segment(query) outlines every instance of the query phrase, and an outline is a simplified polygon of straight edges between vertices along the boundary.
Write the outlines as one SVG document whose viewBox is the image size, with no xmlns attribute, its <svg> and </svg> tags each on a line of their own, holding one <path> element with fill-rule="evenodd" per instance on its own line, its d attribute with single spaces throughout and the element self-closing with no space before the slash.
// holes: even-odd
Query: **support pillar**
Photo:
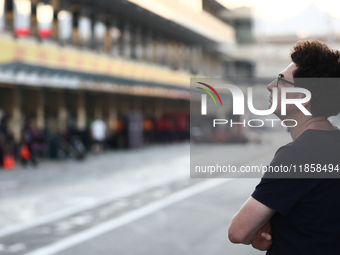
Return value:
<svg viewBox="0 0 340 255">
<path fill-rule="evenodd" d="M 86 128 L 86 112 L 85 101 L 85 97 L 83 93 L 81 93 L 77 95 L 77 128 L 80 130 L 82 130 Z"/>
<path fill-rule="evenodd" d="M 19 89 L 15 87 L 12 91 L 11 100 L 12 98 L 11 116 L 12 116 L 8 124 L 9 124 L 9 131 L 10 129 L 13 133 L 14 138 L 16 142 L 20 142 L 21 136 L 21 104 L 20 91 Z"/>
<path fill-rule="evenodd" d="M 138 61 L 141 61 L 143 56 L 143 51 L 142 34 L 142 29 L 140 25 L 138 25 L 136 29 L 135 36 L 135 56 Z"/>
<path fill-rule="evenodd" d="M 118 24 L 117 19 L 113 19 L 112 22 L 111 27 L 109 31 L 110 36 L 112 39 L 111 48 L 110 53 L 111 51 L 111 56 L 116 57 L 120 56 L 119 44 L 120 36 L 120 31 L 118 27 Z"/>
<path fill-rule="evenodd" d="M 122 41 L 123 57 L 127 58 L 131 58 L 131 53 L 132 53 L 131 49 L 132 49 L 131 45 L 132 43 L 131 28 L 130 23 L 126 20 L 124 24 L 124 27 L 122 37 Z"/>
<path fill-rule="evenodd" d="M 119 101 L 121 113 L 124 114 L 130 111 L 130 109 L 131 99 L 128 97 L 121 97 L 121 99 Z"/>
<path fill-rule="evenodd" d="M 97 119 L 101 119 L 102 121 L 103 117 L 103 106 L 102 102 L 103 98 L 99 95 L 98 94 L 95 98 L 95 107 L 94 118 Z"/>
<path fill-rule="evenodd" d="M 155 101 L 155 110 L 154 108 L 155 112 L 154 113 L 156 118 L 157 118 L 161 117 L 164 111 L 164 107 L 163 100 L 158 98 L 156 98 Z"/>
<path fill-rule="evenodd" d="M 110 129 L 111 129 L 116 126 L 118 119 L 118 110 L 116 98 L 114 97 L 109 99 L 109 118 L 108 120 Z"/>
<path fill-rule="evenodd" d="M 145 60 L 149 62 L 152 62 L 153 58 L 153 42 L 152 40 L 153 34 L 151 29 L 150 28 L 147 32 L 146 38 L 145 53 Z"/>
<path fill-rule="evenodd" d="M 41 90 L 39 90 L 37 96 L 37 103 L 36 120 L 37 128 L 41 130 L 45 128 L 45 107 L 44 96 L 44 92 Z"/>
<path fill-rule="evenodd" d="M 58 94 L 58 100 L 57 98 L 58 103 L 58 107 L 57 111 L 58 115 L 58 131 L 61 132 L 65 131 L 66 127 L 67 109 L 66 111 L 65 103 L 64 94 L 65 93 L 61 92 L 59 93 Z"/>
<path fill-rule="evenodd" d="M 146 117 L 151 118 L 149 117 L 154 117 L 154 107 L 155 107 L 152 100 L 150 99 L 148 99 L 143 101 L 143 108 L 142 106 L 143 111 L 143 115 Z"/>
<path fill-rule="evenodd" d="M 133 110 L 136 111 L 141 111 L 142 107 L 142 102 L 140 97 L 135 97 L 137 98 L 133 99 Z"/>
</svg>

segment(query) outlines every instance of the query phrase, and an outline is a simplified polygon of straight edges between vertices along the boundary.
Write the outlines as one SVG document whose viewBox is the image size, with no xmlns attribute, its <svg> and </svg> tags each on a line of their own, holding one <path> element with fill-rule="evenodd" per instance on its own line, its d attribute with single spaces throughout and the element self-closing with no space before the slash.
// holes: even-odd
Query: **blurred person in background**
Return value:
<svg viewBox="0 0 340 255">
<path fill-rule="evenodd" d="M 16 146 L 13 135 L 11 133 L 8 128 L 8 122 L 10 119 L 10 115 L 6 115 L 1 119 L 0 124 L 0 157 L 1 165 L 6 169 L 11 169 L 15 167 L 14 154 L 15 156 Z"/>
<path fill-rule="evenodd" d="M 143 122 L 144 140 L 145 144 L 150 144 L 154 142 L 154 123 L 151 118 L 145 118 Z"/>
<path fill-rule="evenodd" d="M 117 121 L 116 121 L 112 127 L 112 129 L 110 137 L 108 139 L 108 145 L 112 148 L 123 148 L 125 143 L 125 138 L 122 137 L 122 134 L 125 126 L 125 122 L 123 118 L 120 116 Z M 120 141 L 120 140 L 122 140 L 121 144 Z M 122 147 L 119 146 L 122 145 Z"/>
<path fill-rule="evenodd" d="M 128 127 L 127 122 L 125 118 L 121 116 L 117 121 L 116 130 L 115 140 L 116 148 L 127 148 L 128 130 L 127 131 Z"/>
<path fill-rule="evenodd" d="M 0 130 L 0 169 L 3 165 L 4 152 L 5 140 L 5 136 Z"/>
<path fill-rule="evenodd" d="M 32 150 L 33 150 L 35 155 L 40 157 L 45 155 L 47 150 L 47 137 L 46 133 L 41 130 L 39 130 L 35 122 L 36 121 L 33 121 L 31 127 L 31 131 L 33 139 L 32 146 Z"/>
<path fill-rule="evenodd" d="M 184 113 L 178 113 L 177 116 L 176 126 L 177 132 L 177 139 L 180 141 L 186 140 L 190 138 L 189 135 L 189 119 L 188 114 Z"/>
<path fill-rule="evenodd" d="M 37 162 L 35 150 L 33 149 L 34 139 L 33 133 L 37 133 L 33 129 L 33 120 L 34 119 L 30 118 L 26 120 L 22 130 L 22 139 L 20 153 L 21 163 L 22 161 L 23 166 L 26 166 L 29 160 L 35 167 L 37 164 Z"/>
<path fill-rule="evenodd" d="M 106 138 L 107 127 L 104 121 L 100 119 L 96 119 L 98 120 L 93 121 L 90 127 L 91 136 L 92 140 L 92 150 L 94 153 L 98 153 L 102 152 L 104 147 L 104 143 Z"/>
<path fill-rule="evenodd" d="M 316 255 L 324 254 L 333 255 L 340 254 L 340 223 L 339 219 L 340 211 L 340 180 L 337 175 L 333 178 L 306 178 L 305 172 L 297 178 L 297 174 L 290 172 L 285 174 L 279 179 L 275 173 L 266 172 L 251 196 L 233 218 L 229 230 L 229 240 L 234 243 L 252 244 L 254 248 L 261 250 L 268 250 L 266 254 L 283 255 L 293 255 L 297 254 Z M 297 126 L 290 125 L 289 129 L 293 142 L 279 148 L 270 164 L 272 166 L 287 166 L 291 165 L 312 167 L 312 163 L 320 163 L 322 167 L 331 165 L 340 168 L 340 131 L 329 122 L 328 117 L 337 115 L 340 111 L 340 89 L 339 82 L 328 84 L 332 79 L 323 79 L 323 83 L 299 78 L 340 78 L 340 52 L 331 50 L 323 43 L 316 40 L 297 42 L 291 55 L 292 63 L 266 88 L 271 92 L 270 99 L 271 108 L 273 88 L 277 87 L 278 101 L 277 107 L 274 113 L 281 119 L 292 119 L 297 121 Z M 294 104 L 288 104 L 286 115 L 281 115 L 281 88 L 302 87 L 311 92 L 311 98 L 302 104 L 312 115 L 306 115 Z M 303 93 L 293 92 L 286 96 L 291 99 L 302 99 L 307 96 Z"/>
<path fill-rule="evenodd" d="M 176 136 L 176 128 L 175 124 L 176 120 L 175 119 L 171 113 L 164 113 L 156 122 L 156 129 L 157 133 L 158 141 L 164 143 L 169 143 L 174 141 Z"/>
<path fill-rule="evenodd" d="M 155 123 L 156 125 L 156 132 L 157 142 L 165 142 L 166 138 L 165 126 L 165 122 L 163 118 L 159 118 L 161 119 L 157 119 Z"/>
<path fill-rule="evenodd" d="M 4 150 L 6 139 L 5 133 L 3 131 L 3 113 L 4 112 L 0 111 L 0 168 L 1 168 L 3 164 Z"/>
</svg>

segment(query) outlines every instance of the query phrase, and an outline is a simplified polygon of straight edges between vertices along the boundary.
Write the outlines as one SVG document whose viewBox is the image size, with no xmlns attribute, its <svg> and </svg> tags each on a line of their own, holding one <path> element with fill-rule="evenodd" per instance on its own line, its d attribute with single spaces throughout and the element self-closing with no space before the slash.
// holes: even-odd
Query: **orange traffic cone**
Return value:
<svg viewBox="0 0 340 255">
<path fill-rule="evenodd" d="M 14 169 L 15 165 L 16 166 L 14 158 L 12 154 L 6 154 L 3 159 L 3 166 L 5 170 L 9 170 Z"/>
</svg>

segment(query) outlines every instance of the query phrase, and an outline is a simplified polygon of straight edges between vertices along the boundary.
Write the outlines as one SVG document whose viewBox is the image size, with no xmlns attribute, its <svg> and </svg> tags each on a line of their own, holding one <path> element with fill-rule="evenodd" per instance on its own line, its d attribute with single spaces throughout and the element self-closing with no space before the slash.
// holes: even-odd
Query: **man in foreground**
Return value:
<svg viewBox="0 0 340 255">
<path fill-rule="evenodd" d="M 233 218 L 229 230 L 229 240 L 234 243 L 252 244 L 254 248 L 261 250 L 268 250 L 267 254 L 280 255 L 311 254 L 340 254 L 340 179 L 336 178 L 297 178 L 293 175 L 287 175 L 286 178 L 262 178 L 252 195 Z M 281 119 L 292 119 L 297 121 L 297 126 L 288 128 L 294 141 L 278 149 L 270 165 L 310 165 L 314 163 L 327 168 L 340 168 L 340 131 L 329 122 L 327 118 L 336 115 L 340 112 L 340 83 L 328 86 L 321 83 L 309 82 L 297 82 L 303 78 L 340 78 L 340 53 L 329 49 L 326 45 L 316 40 L 297 42 L 291 55 L 293 62 L 271 83 L 267 87 L 270 92 L 270 101 L 272 105 L 272 93 L 275 86 L 278 90 L 278 107 L 274 113 Z M 287 111 L 285 116 L 281 116 L 281 90 L 285 87 L 303 87 L 311 92 L 311 99 L 302 105 L 313 115 L 305 115 L 294 105 L 287 105 Z M 301 99 L 306 96 L 302 93 L 288 93 L 287 97 Z"/>
</svg>

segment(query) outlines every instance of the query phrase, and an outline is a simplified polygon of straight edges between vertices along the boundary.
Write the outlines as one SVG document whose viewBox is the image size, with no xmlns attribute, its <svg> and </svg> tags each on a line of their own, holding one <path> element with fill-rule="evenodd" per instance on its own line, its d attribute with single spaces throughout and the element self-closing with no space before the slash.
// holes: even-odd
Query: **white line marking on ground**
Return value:
<svg viewBox="0 0 340 255">
<path fill-rule="evenodd" d="M 12 253 L 16 253 L 25 249 L 26 249 L 26 245 L 23 243 L 17 243 L 15 244 L 14 244 L 10 246 L 7 248 L 8 252 Z"/>
<path fill-rule="evenodd" d="M 128 196 L 139 193 L 148 189 L 154 187 L 161 185 L 161 186 L 175 181 L 187 178 L 189 179 L 189 174 L 181 174 L 175 176 L 169 177 L 164 179 L 147 182 L 135 188 L 116 193 L 102 198 L 100 198 L 91 204 L 73 206 L 53 213 L 38 217 L 30 222 L 18 224 L 7 227 L 0 229 L 0 238 L 29 229 L 30 228 L 45 224 L 51 222 L 82 212 L 102 205 L 110 202 L 118 198 Z"/>
<path fill-rule="evenodd" d="M 175 176 L 166 178 L 161 180 L 157 180 L 145 183 L 145 184 L 132 189 L 121 192 L 99 199 L 92 204 L 80 205 L 63 209 L 54 213 L 48 214 L 44 216 L 37 217 L 37 218 L 31 221 L 26 223 L 22 223 L 14 225 L 0 229 L 0 238 L 29 229 L 30 228 L 34 227 L 55 221 L 87 210 L 97 207 L 110 202 L 118 198 L 132 195 L 148 189 L 153 187 L 160 186 L 167 184 L 174 181 L 187 179 L 189 182 L 190 178 L 189 174 L 180 174 Z M 270 148 L 264 154 L 258 155 L 254 158 L 246 160 L 246 162 L 253 161 L 268 155 L 266 154 L 274 149 Z M 238 165 L 243 162 L 235 162 L 232 164 Z"/>
<path fill-rule="evenodd" d="M 233 179 L 212 179 L 195 185 L 193 186 L 175 193 L 161 200 L 154 202 L 125 214 L 119 217 L 93 227 L 81 232 L 65 238 L 61 240 L 26 254 L 24 255 L 52 255 L 94 238 L 101 235 L 146 216 L 186 199 L 190 197 L 200 193 L 218 186 L 222 184 L 232 180 Z"/>
</svg>

